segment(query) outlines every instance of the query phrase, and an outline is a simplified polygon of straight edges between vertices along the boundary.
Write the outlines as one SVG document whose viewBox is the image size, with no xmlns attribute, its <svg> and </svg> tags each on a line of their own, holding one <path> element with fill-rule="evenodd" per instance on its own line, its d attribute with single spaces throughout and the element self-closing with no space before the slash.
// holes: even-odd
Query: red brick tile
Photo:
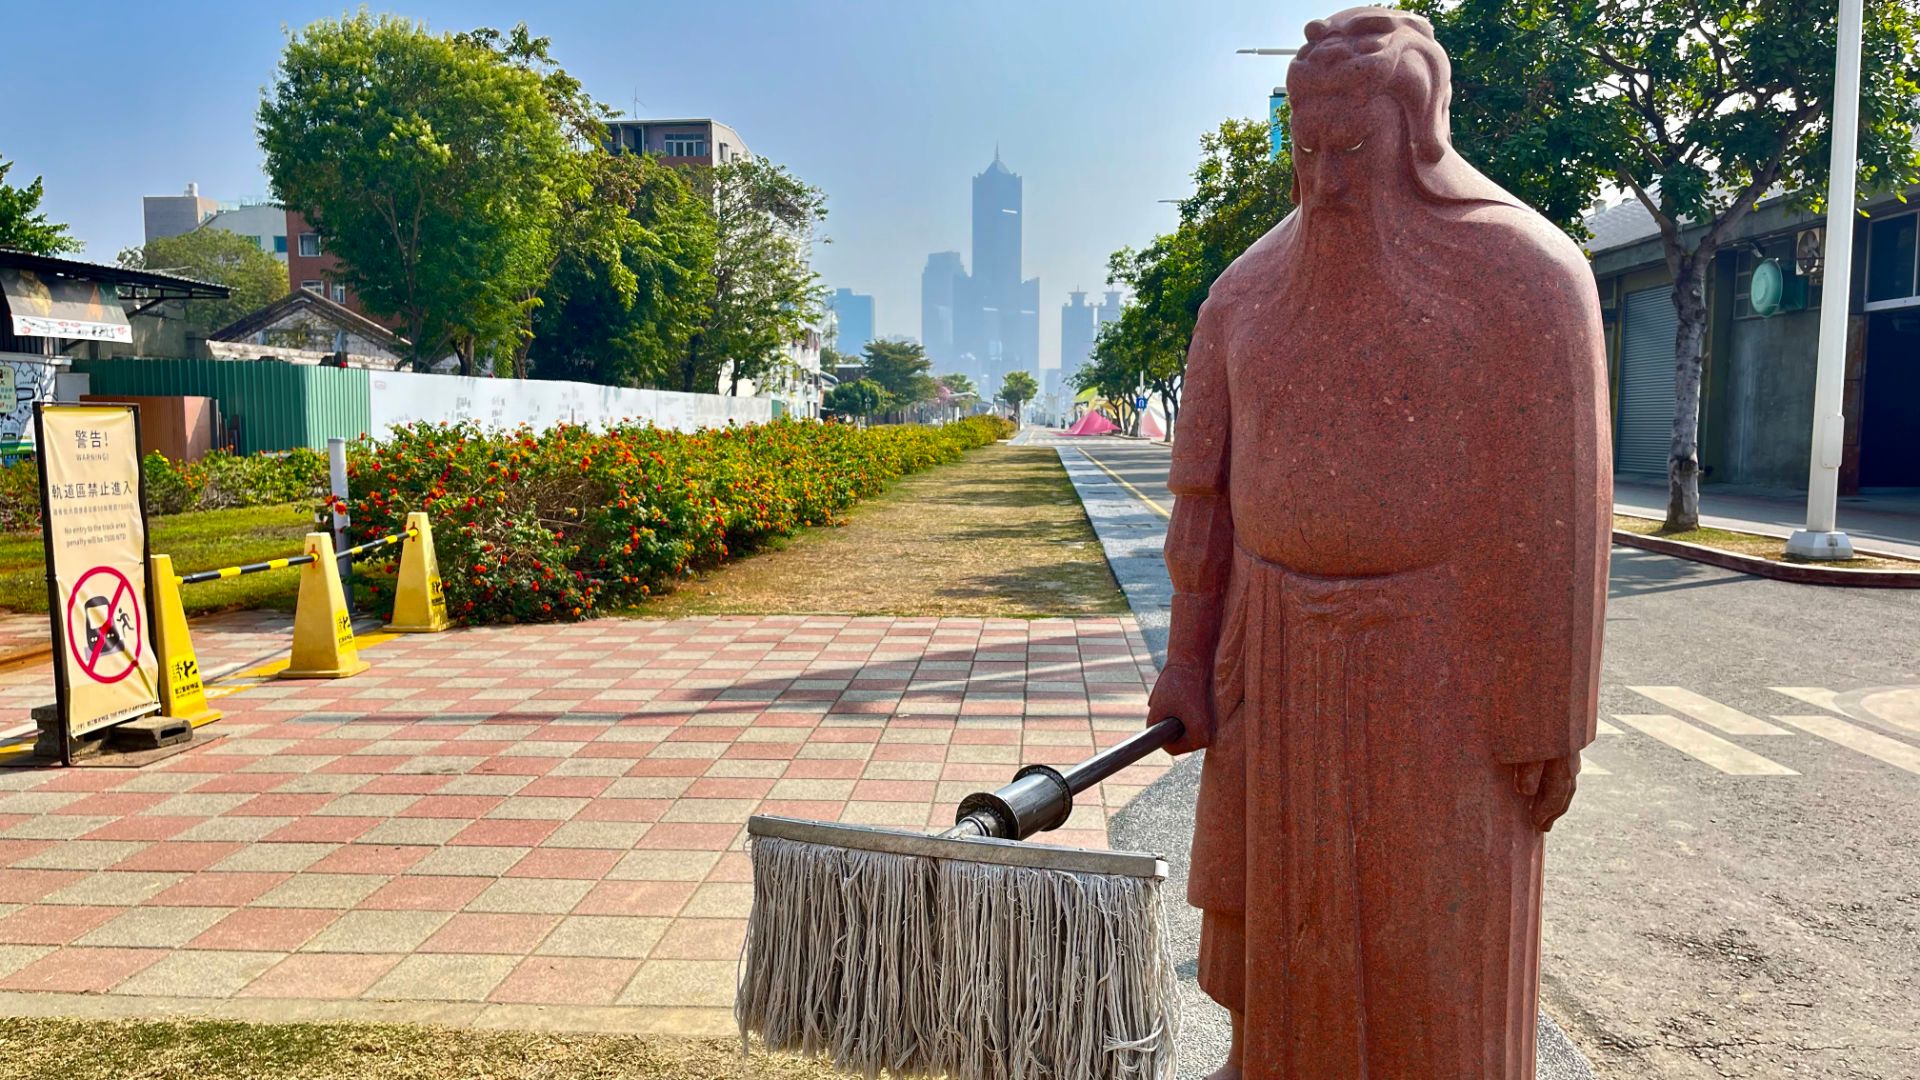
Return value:
<svg viewBox="0 0 1920 1080">
<path fill-rule="evenodd" d="M 810 742 L 843 744 L 850 743 L 878 743 L 884 729 L 877 727 L 823 727 L 815 729 L 809 737 Z"/>
<path fill-rule="evenodd" d="M 190 842 L 162 842 L 152 844 L 114 865 L 113 869 L 147 871 L 201 871 L 247 845 L 239 842 L 194 841 Z"/>
<path fill-rule="evenodd" d="M 227 916 L 191 941 L 188 947 L 206 949 L 268 951 L 291 951 L 298 948 L 338 917 L 339 913 L 331 910 L 253 907 L 240 909 Z"/>
<path fill-rule="evenodd" d="M 90 871 L 14 868 L 0 874 L 0 903 L 33 903 L 46 895 L 89 876 Z"/>
<path fill-rule="evenodd" d="M 0 839 L 0 867 L 6 867 L 30 858 L 34 855 L 55 845 L 57 840 Z M 0 831 L 30 819 L 34 815 L 0 815 Z"/>
<path fill-rule="evenodd" d="M 610 1005 L 616 1000 L 639 966 L 639 960 L 600 958 L 549 957 L 527 957 L 495 989 L 488 999 L 497 1002 L 517 1002 L 570 1005 Z"/>
<path fill-rule="evenodd" d="M 613 850 L 558 848 L 535 848 L 508 870 L 505 876 L 585 880 L 600 880 L 618 862 L 622 852 Z"/>
<path fill-rule="evenodd" d="M 584 806 L 574 819 L 578 821 L 605 821 L 650 822 L 659 820 L 672 805 L 674 801 L 665 799 L 642 799 L 596 798 Z"/>
<path fill-rule="evenodd" d="M 190 789 L 194 793 L 260 793 L 267 792 L 287 781 L 283 774 L 246 773 L 232 773 L 224 775 L 217 775 Z"/>
<path fill-rule="evenodd" d="M 743 852 L 727 852 L 722 855 L 712 871 L 708 874 L 707 880 L 717 882 L 750 882 L 752 878 L 752 865 L 750 856 Z"/>
<path fill-rule="evenodd" d="M 636 847 L 657 850 L 721 851 L 726 849 L 740 832 L 741 826 L 737 824 L 677 823 L 660 822 L 654 825 L 637 843 Z"/>
<path fill-rule="evenodd" d="M 330 774 L 359 774 L 376 775 L 394 772 L 405 765 L 411 758 L 399 755 L 348 755 L 321 766 L 319 772 Z"/>
<path fill-rule="evenodd" d="M 124 948 L 85 948 L 71 947 L 58 950 L 34 962 L 0 982 L 0 990 L 35 992 L 103 993 L 167 955 L 165 950 Z"/>
<path fill-rule="evenodd" d="M 458 913 L 439 928 L 417 951 L 430 953 L 522 954 L 531 952 L 559 920 L 560 916 L 552 914 L 490 913 Z"/>
<path fill-rule="evenodd" d="M 85 840 L 150 841 L 163 840 L 183 832 L 208 819 L 201 817 L 171 816 L 142 816 L 137 815 L 119 818 L 83 835 Z"/>
<path fill-rule="evenodd" d="M 402 958 L 396 955 L 302 954 L 288 957 L 242 990 L 239 996 L 252 997 L 326 999 L 347 999 L 359 997 Z"/>
<path fill-rule="evenodd" d="M 794 759 L 782 776 L 791 779 L 857 779 L 864 773 L 865 762 L 861 760 L 841 759 Z"/>
<path fill-rule="evenodd" d="M 773 785 L 773 779 L 753 777 L 704 777 L 695 781 L 683 794 L 683 798 L 714 798 L 737 799 L 764 797 Z"/>
<path fill-rule="evenodd" d="M 401 873 L 435 849 L 425 845 L 395 845 L 349 844 L 337 849 L 309 867 L 311 872 L 393 875 Z"/>
<path fill-rule="evenodd" d="M 330 793 L 265 793 L 248 800 L 228 812 L 226 816 L 276 816 L 295 817 L 313 813 L 337 797 Z"/>
<path fill-rule="evenodd" d="M 379 910 L 460 911 L 471 900 L 493 882 L 493 878 L 414 875 L 397 877 L 378 889 L 359 904 L 359 908 Z"/>
<path fill-rule="evenodd" d="M 122 907 L 67 905 L 35 905 L 21 908 L 0 920 L 0 944 L 31 944 L 62 945 L 72 941 L 127 910 Z"/>
<path fill-rule="evenodd" d="M 469 825 L 448 841 L 448 845 L 467 846 L 505 846 L 530 847 L 537 844 L 557 828 L 562 822 L 550 820 L 516 819 L 482 819 Z"/>
<path fill-rule="evenodd" d="M 503 796 L 483 795 L 427 795 L 404 809 L 399 816 L 414 818 L 480 818 L 503 801 Z"/>
<path fill-rule="evenodd" d="M 54 812 L 63 815 L 109 815 L 118 816 L 135 814 L 171 797 L 168 793 L 123 792 L 97 792 L 69 803 Z"/>
<path fill-rule="evenodd" d="M 696 882 L 616 881 L 602 881 L 593 888 L 573 911 L 579 915 L 673 916 L 685 905 L 697 886 Z"/>
<path fill-rule="evenodd" d="M 147 903 L 154 906 L 239 907 L 249 903 L 291 876 L 284 872 L 204 872 L 193 874 L 158 894 Z"/>
<path fill-rule="evenodd" d="M 486 759 L 471 771 L 477 774 L 543 776 L 553 768 L 561 759 L 557 757 L 541 757 L 514 755 L 504 755 Z"/>
</svg>

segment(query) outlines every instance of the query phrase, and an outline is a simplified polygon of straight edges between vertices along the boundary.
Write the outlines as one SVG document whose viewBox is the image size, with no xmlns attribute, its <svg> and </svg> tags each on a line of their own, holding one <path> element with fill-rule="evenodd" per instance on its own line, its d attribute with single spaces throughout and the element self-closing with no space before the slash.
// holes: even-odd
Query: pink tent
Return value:
<svg viewBox="0 0 1920 1080">
<path fill-rule="evenodd" d="M 1150 439 L 1163 440 L 1166 436 L 1152 411 L 1144 411 L 1141 417 L 1140 431 L 1143 436 Z"/>
<path fill-rule="evenodd" d="M 1089 410 L 1084 416 L 1064 433 L 1069 436 L 1102 435 L 1118 431 L 1118 427 L 1103 414 L 1096 410 Z"/>
</svg>

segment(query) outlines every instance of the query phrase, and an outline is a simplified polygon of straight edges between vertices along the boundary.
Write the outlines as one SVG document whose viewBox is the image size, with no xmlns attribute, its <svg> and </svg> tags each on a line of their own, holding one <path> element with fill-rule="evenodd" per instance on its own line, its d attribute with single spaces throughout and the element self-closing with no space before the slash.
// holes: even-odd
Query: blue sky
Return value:
<svg viewBox="0 0 1920 1080">
<path fill-rule="evenodd" d="M 1100 289 L 1107 253 L 1170 227 L 1174 209 L 1157 201 L 1187 194 L 1198 135 L 1228 116 L 1258 117 L 1285 61 L 1234 55 L 1236 46 L 1297 44 L 1303 23 L 1336 7 L 1281 0 L 1176 3 L 1169 0 L 864 0 L 789 2 L 468 3 L 412 0 L 374 6 L 449 30 L 524 22 L 553 40 L 556 57 L 600 99 L 638 116 L 713 116 L 733 125 L 754 152 L 781 161 L 828 192 L 830 216 L 816 264 L 826 284 L 874 294 L 880 333 L 918 335 L 918 277 L 927 252 L 968 249 L 968 183 L 999 147 L 1007 164 L 1026 178 L 1025 272 L 1042 278 L 1042 360 L 1057 362 L 1059 308 L 1070 288 Z M 268 194 L 252 123 L 261 90 L 270 80 L 286 29 L 351 9 L 339 3 L 42 3 L 9 5 L 5 82 L 15 105 L 0 112 L 0 156 L 16 162 L 10 180 L 46 176 L 48 210 L 87 243 L 86 257 L 104 260 L 141 239 L 140 196 L 177 192 L 194 180 L 208 197 L 232 200 Z"/>
</svg>

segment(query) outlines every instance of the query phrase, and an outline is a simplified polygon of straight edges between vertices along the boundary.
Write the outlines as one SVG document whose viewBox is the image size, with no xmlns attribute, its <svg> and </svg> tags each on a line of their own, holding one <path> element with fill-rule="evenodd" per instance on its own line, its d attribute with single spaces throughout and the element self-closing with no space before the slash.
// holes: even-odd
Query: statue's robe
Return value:
<svg viewBox="0 0 1920 1080">
<path fill-rule="evenodd" d="M 1204 911 L 1200 982 L 1212 998 L 1245 1015 L 1245 1075 L 1252 1080 L 1511 1080 L 1533 1076 L 1543 842 L 1512 766 L 1575 754 L 1593 738 L 1611 508 L 1604 349 L 1595 287 L 1583 256 L 1567 237 L 1475 176 L 1487 199 L 1439 200 L 1411 189 L 1373 215 L 1378 228 L 1313 227 L 1297 211 L 1248 251 L 1213 287 L 1193 340 L 1169 486 L 1177 496 L 1165 554 L 1183 607 L 1219 612 L 1211 676 L 1217 728 L 1204 762 L 1188 900 Z"/>
</svg>

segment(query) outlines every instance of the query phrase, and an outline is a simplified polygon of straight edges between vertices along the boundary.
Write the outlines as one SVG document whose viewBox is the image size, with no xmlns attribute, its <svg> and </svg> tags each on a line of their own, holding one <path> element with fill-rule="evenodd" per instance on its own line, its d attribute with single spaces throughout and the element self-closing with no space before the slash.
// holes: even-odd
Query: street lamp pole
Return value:
<svg viewBox="0 0 1920 1080">
<path fill-rule="evenodd" d="M 1851 262 L 1854 226 L 1863 0 L 1839 0 L 1836 72 L 1832 113 L 1830 174 L 1827 206 L 1811 456 L 1805 529 L 1794 532 L 1785 545 L 1788 555 L 1810 559 L 1837 560 L 1854 556 L 1850 538 L 1837 526 L 1837 498 L 1844 437 L 1843 395 L 1852 275 Z"/>
</svg>

